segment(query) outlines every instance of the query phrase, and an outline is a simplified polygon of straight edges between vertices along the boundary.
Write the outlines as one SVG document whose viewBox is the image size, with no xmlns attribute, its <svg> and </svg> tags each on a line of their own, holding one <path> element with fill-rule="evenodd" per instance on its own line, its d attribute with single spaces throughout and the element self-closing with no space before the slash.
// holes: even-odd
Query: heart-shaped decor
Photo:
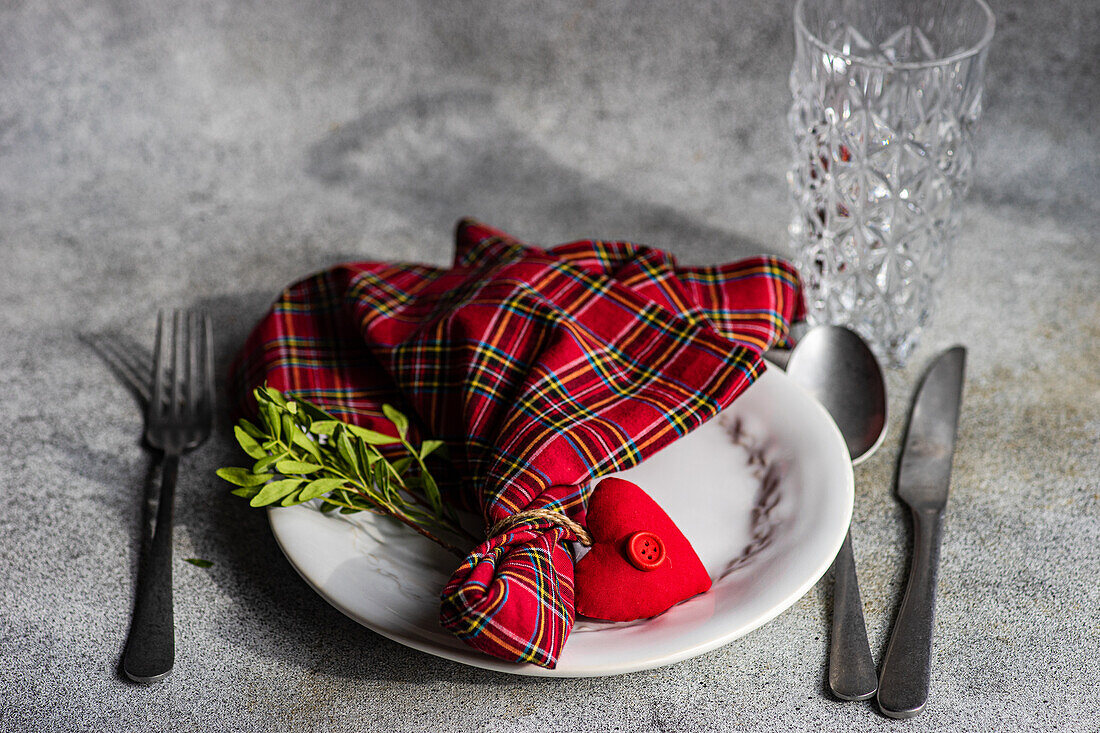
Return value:
<svg viewBox="0 0 1100 733">
<path fill-rule="evenodd" d="M 592 618 L 614 621 L 625 621 L 656 616 L 679 602 L 710 589 L 711 580 L 690 543 L 671 519 L 641 488 L 624 479 L 606 478 L 597 485 L 591 496 L 586 514 L 587 530 L 594 543 L 575 566 L 575 609 L 578 614 Z"/>
</svg>

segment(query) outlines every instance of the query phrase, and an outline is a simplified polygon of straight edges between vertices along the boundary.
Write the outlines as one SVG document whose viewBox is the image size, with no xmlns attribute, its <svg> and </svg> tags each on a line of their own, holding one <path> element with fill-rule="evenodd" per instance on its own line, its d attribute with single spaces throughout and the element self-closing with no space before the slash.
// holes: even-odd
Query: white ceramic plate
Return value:
<svg viewBox="0 0 1100 733">
<path fill-rule="evenodd" d="M 807 592 L 829 567 L 847 531 L 853 503 L 853 473 L 844 442 L 826 410 L 774 366 L 719 416 L 636 467 L 618 475 L 640 484 L 667 512 L 691 542 L 714 581 L 711 589 L 652 619 L 627 623 L 597 622 L 579 618 L 554 670 L 508 663 L 472 650 L 438 625 L 438 595 L 457 563 L 453 556 L 400 525 L 366 513 L 347 516 L 324 514 L 310 504 L 268 511 L 275 538 L 294 567 L 315 590 L 340 611 L 378 633 L 413 648 L 470 665 L 516 674 L 567 677 L 612 675 L 663 666 L 718 648 L 771 620 Z"/>
</svg>

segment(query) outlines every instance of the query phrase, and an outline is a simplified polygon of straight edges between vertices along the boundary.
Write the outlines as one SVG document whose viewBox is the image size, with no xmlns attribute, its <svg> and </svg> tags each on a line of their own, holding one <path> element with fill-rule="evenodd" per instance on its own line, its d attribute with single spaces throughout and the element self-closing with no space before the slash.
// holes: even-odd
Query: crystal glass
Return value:
<svg viewBox="0 0 1100 733">
<path fill-rule="evenodd" d="M 959 223 L 959 203 L 967 191 L 974 163 L 972 138 L 980 115 L 984 64 L 994 27 L 993 15 L 983 0 L 938 0 L 934 2 L 871 0 L 798 0 L 795 10 L 796 56 L 790 77 L 793 100 L 789 115 L 795 157 L 788 177 L 793 200 L 789 236 L 805 286 L 810 322 L 846 325 L 860 333 L 887 364 L 902 367 L 932 313 L 939 278 L 948 265 L 950 251 Z"/>
</svg>

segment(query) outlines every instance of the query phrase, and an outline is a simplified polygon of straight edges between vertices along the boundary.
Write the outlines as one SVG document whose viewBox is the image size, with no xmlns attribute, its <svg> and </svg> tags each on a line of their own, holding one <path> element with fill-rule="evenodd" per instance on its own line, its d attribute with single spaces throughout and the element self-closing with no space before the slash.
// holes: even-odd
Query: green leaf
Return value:
<svg viewBox="0 0 1100 733">
<path fill-rule="evenodd" d="M 397 488 L 391 480 L 386 468 L 383 467 L 383 462 L 377 462 L 368 467 L 368 483 L 389 502 L 400 502 L 400 496 Z"/>
<path fill-rule="evenodd" d="M 331 436 L 335 430 L 341 423 L 335 420 L 318 420 L 311 423 L 310 428 L 310 432 L 319 435 Z"/>
<path fill-rule="evenodd" d="M 240 420 L 234 433 L 243 450 L 256 460 L 252 468 L 225 468 L 218 475 L 236 486 L 231 493 L 248 499 L 251 506 L 292 506 L 320 498 L 321 511 L 351 514 L 361 511 L 392 516 L 434 532 L 443 529 L 471 538 L 459 525 L 450 507 L 444 506 L 438 484 L 428 471 L 424 458 L 445 452 L 447 447 L 441 440 L 424 440 L 416 447 L 409 442 L 410 420 L 393 406 L 383 405 L 383 413 L 396 430 L 397 435 L 348 424 L 308 401 L 283 394 L 267 385 L 255 391 L 261 419 L 255 424 Z M 442 540 L 438 541 L 458 553 L 462 551 Z M 388 446 L 385 456 L 378 447 Z M 397 451 L 392 462 L 390 450 Z"/>
<path fill-rule="evenodd" d="M 288 413 L 283 413 L 281 416 L 281 431 L 286 443 L 292 443 L 294 434 L 297 429 L 297 427 L 292 416 Z"/>
<path fill-rule="evenodd" d="M 356 453 L 357 463 L 361 470 L 360 472 L 369 484 L 370 483 L 371 469 L 373 462 L 370 458 L 367 445 L 361 441 L 355 441 L 353 445 Z"/>
<path fill-rule="evenodd" d="M 384 414 L 396 427 L 401 438 L 405 437 L 407 433 L 409 424 L 406 416 L 390 405 L 384 404 L 382 409 Z"/>
<path fill-rule="evenodd" d="M 240 446 L 244 451 L 248 455 L 254 459 L 259 459 L 267 454 L 257 441 L 257 440 L 247 433 L 243 428 L 238 425 L 234 429 L 235 436 Z"/>
<path fill-rule="evenodd" d="M 437 517 L 442 513 L 442 499 L 437 485 L 434 479 L 428 472 L 424 471 L 421 475 L 425 495 L 434 512 Z"/>
<path fill-rule="evenodd" d="M 258 474 L 267 472 L 269 468 L 281 460 L 287 457 L 288 453 L 282 453 L 270 455 L 256 462 L 253 468 L 253 472 Z"/>
<path fill-rule="evenodd" d="M 425 458 L 432 453 L 443 446 L 444 442 L 440 440 L 425 440 L 421 445 L 419 454 L 421 459 Z"/>
<path fill-rule="evenodd" d="M 259 392 L 271 402 L 281 408 L 285 409 L 287 406 L 287 401 L 280 391 L 265 384 L 265 385 L 259 388 Z"/>
<path fill-rule="evenodd" d="M 383 460 L 383 457 L 376 447 L 361 440 L 356 440 L 354 443 L 360 463 L 368 467 L 372 466 Z"/>
<path fill-rule="evenodd" d="M 265 440 L 268 436 L 253 423 L 246 419 L 240 419 L 237 426 L 249 435 L 258 441 Z"/>
<path fill-rule="evenodd" d="M 360 510 L 371 511 L 376 511 L 376 507 L 374 503 L 370 501 L 363 496 L 358 494 L 356 494 L 349 497 L 348 498 L 351 505 Z"/>
<path fill-rule="evenodd" d="M 347 431 L 339 428 L 335 434 L 337 449 L 340 455 L 356 473 L 360 473 L 360 470 L 354 449 L 347 435 Z"/>
<path fill-rule="evenodd" d="M 293 443 L 307 452 L 318 462 L 323 462 L 323 458 L 321 453 L 320 446 L 299 430 L 293 437 Z"/>
<path fill-rule="evenodd" d="M 370 445 L 389 445 L 401 442 L 400 438 L 396 436 L 387 435 L 383 433 L 371 430 L 355 425 L 348 424 L 347 429 L 354 435 Z"/>
<path fill-rule="evenodd" d="M 252 486 L 250 487 L 239 487 L 229 492 L 232 494 L 247 499 L 251 499 L 257 495 L 261 491 L 261 486 Z"/>
<path fill-rule="evenodd" d="M 213 566 L 213 562 L 205 559 L 199 558 L 184 558 L 184 562 L 185 561 L 194 565 L 201 568 L 208 568 Z"/>
<path fill-rule="evenodd" d="M 305 480 L 298 478 L 291 478 L 271 482 L 265 485 L 261 491 L 254 497 L 250 500 L 250 506 L 257 507 L 266 506 L 282 499 L 289 494 L 293 493 Z"/>
<path fill-rule="evenodd" d="M 307 501 L 321 496 L 339 488 L 345 485 L 345 480 L 337 478 L 323 478 L 310 481 L 301 491 L 300 497 L 302 501 Z"/>
<path fill-rule="evenodd" d="M 319 470 L 324 467 L 317 464 L 304 462 L 288 459 L 281 460 L 276 463 L 276 470 L 280 473 L 285 475 L 298 474 L 309 474 Z"/>
<path fill-rule="evenodd" d="M 334 416 L 319 406 L 298 396 L 296 399 L 299 413 L 306 415 L 312 421 L 331 421 L 338 422 Z"/>
<path fill-rule="evenodd" d="M 264 423 L 267 428 L 270 435 L 276 440 L 281 437 L 281 428 L 282 424 L 280 411 L 276 406 L 269 402 L 265 402 L 260 404 L 260 413 Z"/>
<path fill-rule="evenodd" d="M 245 487 L 257 486 L 266 482 L 270 477 L 265 474 L 257 474 L 245 468 L 229 467 L 217 469 L 216 474 L 223 479 L 238 486 Z"/>
</svg>

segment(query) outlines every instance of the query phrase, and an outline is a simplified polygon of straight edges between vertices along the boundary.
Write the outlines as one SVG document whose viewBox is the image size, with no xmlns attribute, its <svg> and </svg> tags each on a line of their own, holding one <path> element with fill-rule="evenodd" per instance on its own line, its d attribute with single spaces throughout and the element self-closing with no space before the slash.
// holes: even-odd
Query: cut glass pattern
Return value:
<svg viewBox="0 0 1100 733">
<path fill-rule="evenodd" d="M 972 137 L 980 113 L 983 52 L 940 64 L 923 64 L 959 49 L 939 49 L 925 28 L 905 24 L 876 44 L 852 25 L 830 21 L 819 41 L 798 33 L 795 63 L 790 78 L 793 101 L 788 118 L 794 142 L 794 161 L 788 176 L 793 203 L 789 233 L 805 286 L 811 321 L 848 325 L 866 338 L 881 358 L 894 365 L 903 365 L 931 314 L 938 279 L 946 267 L 959 222 L 959 203 L 968 188 L 974 157 Z"/>
</svg>

